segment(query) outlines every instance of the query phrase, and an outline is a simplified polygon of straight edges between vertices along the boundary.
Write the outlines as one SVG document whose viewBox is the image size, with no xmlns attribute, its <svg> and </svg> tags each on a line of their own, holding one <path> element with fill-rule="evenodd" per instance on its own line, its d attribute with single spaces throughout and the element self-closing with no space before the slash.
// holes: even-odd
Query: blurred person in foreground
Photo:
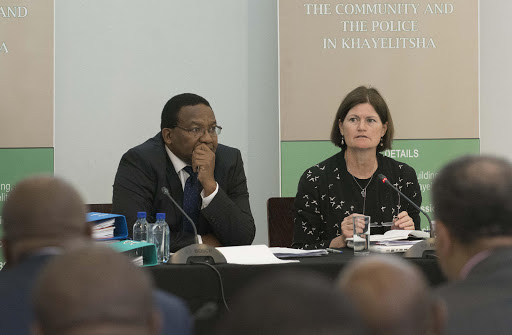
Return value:
<svg viewBox="0 0 512 335">
<path fill-rule="evenodd" d="M 30 326 L 33 320 L 33 308 L 30 297 L 36 277 L 52 257 L 86 245 L 92 245 L 91 226 L 86 222 L 84 202 L 76 190 L 68 183 L 58 178 L 47 176 L 38 176 L 22 180 L 11 190 L 3 208 L 2 224 L 4 232 L 2 242 L 7 264 L 0 272 L 0 322 L 2 333 L 19 335 L 30 334 Z M 190 334 L 192 330 L 192 322 L 189 311 L 182 301 L 175 297 L 156 289 L 153 293 L 163 319 L 163 334 Z"/>
<path fill-rule="evenodd" d="M 337 282 L 338 287 L 353 300 L 374 335 L 386 334 L 405 335 L 430 335 L 441 334 L 445 320 L 445 309 L 441 300 L 433 296 L 423 275 L 415 266 L 400 258 L 390 255 L 373 255 L 368 257 L 355 260 L 342 271 Z"/>
<path fill-rule="evenodd" d="M 349 93 L 342 101 L 335 116 L 331 131 L 331 143 L 340 148 L 340 152 L 306 170 L 300 179 L 294 204 L 295 209 L 293 247 L 307 249 L 328 248 L 341 248 L 347 245 L 346 239 L 353 237 L 353 215 L 368 215 L 375 226 L 371 228 L 371 234 L 381 234 L 390 229 L 404 229 L 409 230 L 420 229 L 419 211 L 402 199 L 398 193 L 378 180 L 378 175 L 383 174 L 394 185 L 420 207 L 422 199 L 420 189 L 414 169 L 406 164 L 380 154 L 391 147 L 394 131 L 393 123 L 389 109 L 384 99 L 376 89 L 360 86 Z"/>
<path fill-rule="evenodd" d="M 160 334 L 160 316 L 153 303 L 151 278 L 143 269 L 135 266 L 127 256 L 120 254 L 105 246 L 91 246 L 54 257 L 42 271 L 35 285 L 33 295 L 35 318 L 33 335 L 118 335 L 153 335 Z"/>
<path fill-rule="evenodd" d="M 435 215 L 436 250 L 441 268 L 450 282 L 438 288 L 437 292 L 447 303 L 448 316 L 446 334 L 476 334 L 480 333 L 499 334 L 510 334 L 512 327 L 512 235 L 512 164 L 504 159 L 487 156 L 468 156 L 457 159 L 445 166 L 434 179 L 432 193 Z"/>
<path fill-rule="evenodd" d="M 233 302 L 231 309 L 219 323 L 216 334 L 221 335 L 257 335 L 262 334 L 285 335 L 362 335 L 367 334 L 366 327 L 360 317 L 353 309 L 349 299 L 343 294 L 334 288 L 331 282 L 319 274 L 302 271 L 300 272 L 279 272 L 261 278 L 248 285 L 238 293 Z"/>
</svg>

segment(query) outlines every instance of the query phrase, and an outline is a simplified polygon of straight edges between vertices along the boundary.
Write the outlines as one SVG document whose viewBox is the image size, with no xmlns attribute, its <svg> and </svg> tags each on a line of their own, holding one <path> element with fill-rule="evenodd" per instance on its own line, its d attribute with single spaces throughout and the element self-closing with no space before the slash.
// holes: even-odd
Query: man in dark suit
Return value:
<svg viewBox="0 0 512 335">
<path fill-rule="evenodd" d="M 22 181 L 13 188 L 3 207 L 2 223 L 4 234 L 2 240 L 7 265 L 0 272 L 0 328 L 2 334 L 30 334 L 30 328 L 33 318 L 33 310 L 31 302 L 31 294 L 35 280 L 48 261 L 55 256 L 76 248 L 86 247 L 92 242 L 90 225 L 85 221 L 85 206 L 80 196 L 72 186 L 62 180 L 51 177 L 33 177 Z M 163 316 L 163 334 L 192 334 L 192 322 L 189 311 L 180 299 L 160 291 L 153 291 L 154 302 Z"/>
<path fill-rule="evenodd" d="M 195 223 L 203 243 L 215 246 L 247 245 L 252 243 L 255 233 L 255 227 L 249 204 L 249 195 L 240 150 L 219 144 L 218 137 L 222 128 L 218 126 L 212 108 L 207 100 L 195 94 L 185 93 L 173 97 L 164 106 L 161 117 L 161 130 L 157 135 L 140 145 L 129 150 L 121 159 L 113 186 L 113 205 L 112 212 L 125 215 L 131 236 L 137 211 L 147 211 L 148 221 L 154 222 L 157 212 L 166 213 L 166 220 L 171 230 L 170 249 L 175 251 L 194 242 L 191 224 L 183 218 L 182 214 L 162 192 L 162 187 L 169 189 L 171 196 L 184 207 Z M 196 193 L 192 193 L 186 184 L 196 185 Z M 184 203 L 184 198 L 189 198 L 188 202 Z"/>
<path fill-rule="evenodd" d="M 443 168 L 434 180 L 432 194 L 436 217 L 435 231 L 436 239 L 436 250 L 441 268 L 451 282 L 438 288 L 437 292 L 446 302 L 448 315 L 446 334 L 510 334 L 512 327 L 512 235 L 512 166 L 509 162 L 499 158 L 479 156 L 469 156 L 454 161 Z"/>
</svg>

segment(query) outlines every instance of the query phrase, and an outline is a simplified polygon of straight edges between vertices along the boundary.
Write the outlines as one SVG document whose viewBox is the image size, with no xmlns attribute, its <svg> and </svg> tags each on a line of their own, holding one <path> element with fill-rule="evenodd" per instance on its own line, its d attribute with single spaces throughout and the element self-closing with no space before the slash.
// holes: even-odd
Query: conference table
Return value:
<svg viewBox="0 0 512 335">
<path fill-rule="evenodd" d="M 333 280 L 338 276 L 343 267 L 354 259 L 353 249 L 344 249 L 342 253 L 330 253 L 324 256 L 296 258 L 300 261 L 296 263 L 257 265 L 219 264 L 213 266 L 215 270 L 205 264 L 188 264 L 184 265 L 168 264 L 160 265 L 148 268 L 153 276 L 157 287 L 184 299 L 196 319 L 196 334 L 205 334 L 211 331 L 217 321 L 225 311 L 222 295 L 220 278 L 222 278 L 222 285 L 226 301 L 228 305 L 238 291 L 253 280 L 261 280 L 270 274 L 280 271 L 316 271 Z M 445 279 L 435 258 L 409 258 L 408 260 L 420 268 L 432 286 L 442 283 Z"/>
</svg>

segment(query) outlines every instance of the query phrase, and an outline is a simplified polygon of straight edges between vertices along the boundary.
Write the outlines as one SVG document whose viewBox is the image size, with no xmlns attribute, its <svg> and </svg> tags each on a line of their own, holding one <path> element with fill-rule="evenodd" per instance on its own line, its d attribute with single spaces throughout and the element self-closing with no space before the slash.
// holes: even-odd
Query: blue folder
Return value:
<svg viewBox="0 0 512 335">
<path fill-rule="evenodd" d="M 90 212 L 86 214 L 86 218 L 87 222 L 91 222 L 102 221 L 108 219 L 115 218 L 114 228 L 115 226 L 114 233 L 114 238 L 102 239 L 100 240 L 120 240 L 128 238 L 128 230 L 125 216 L 124 215 L 105 213 L 94 212 Z"/>
</svg>

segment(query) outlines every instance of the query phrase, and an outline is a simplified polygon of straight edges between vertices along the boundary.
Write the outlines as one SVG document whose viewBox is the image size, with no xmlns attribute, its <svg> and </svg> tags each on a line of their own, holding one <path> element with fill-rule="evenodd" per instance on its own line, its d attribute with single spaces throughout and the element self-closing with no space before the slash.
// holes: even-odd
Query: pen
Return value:
<svg viewBox="0 0 512 335">
<path fill-rule="evenodd" d="M 341 250 L 330 248 L 326 248 L 327 251 L 331 253 L 343 253 L 343 251 Z"/>
</svg>

